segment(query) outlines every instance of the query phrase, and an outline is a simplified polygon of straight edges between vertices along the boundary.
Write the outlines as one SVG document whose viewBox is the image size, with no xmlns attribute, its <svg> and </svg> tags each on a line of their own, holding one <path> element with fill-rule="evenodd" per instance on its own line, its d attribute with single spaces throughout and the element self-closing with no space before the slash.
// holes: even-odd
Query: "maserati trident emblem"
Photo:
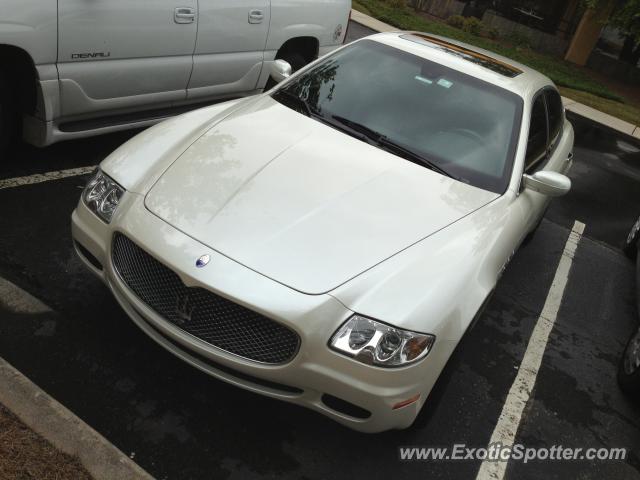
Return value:
<svg viewBox="0 0 640 480">
<path fill-rule="evenodd" d="M 185 323 L 190 322 L 194 311 L 195 307 L 191 305 L 188 293 L 181 294 L 179 292 L 176 296 L 176 300 L 175 313 L 178 319 L 178 323 L 181 325 Z"/>
<path fill-rule="evenodd" d="M 203 255 L 196 260 L 196 267 L 198 268 L 202 268 L 208 264 L 210 260 L 210 255 L 206 254 L 204 255 Z"/>
</svg>

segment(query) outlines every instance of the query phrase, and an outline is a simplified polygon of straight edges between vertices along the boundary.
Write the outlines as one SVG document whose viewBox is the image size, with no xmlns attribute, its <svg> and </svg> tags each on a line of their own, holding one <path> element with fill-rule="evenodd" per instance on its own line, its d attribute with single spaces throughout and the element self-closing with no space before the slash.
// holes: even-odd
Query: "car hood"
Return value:
<svg viewBox="0 0 640 480">
<path fill-rule="evenodd" d="M 189 147 L 166 171 L 146 195 L 145 203 L 148 210 L 181 231 L 222 254 L 274 280 L 304 293 L 315 294 L 325 293 L 426 237 L 431 235 L 495 199 L 499 195 L 461 183 L 383 151 L 296 112 L 266 96 L 237 111 L 213 127 Z"/>
</svg>

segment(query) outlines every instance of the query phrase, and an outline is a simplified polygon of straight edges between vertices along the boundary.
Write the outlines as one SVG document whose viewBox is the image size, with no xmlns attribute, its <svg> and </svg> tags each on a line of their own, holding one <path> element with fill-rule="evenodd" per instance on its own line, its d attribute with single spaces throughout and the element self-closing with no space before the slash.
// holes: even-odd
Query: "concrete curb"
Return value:
<svg viewBox="0 0 640 480">
<path fill-rule="evenodd" d="M 85 468 L 97 480 L 107 479 L 152 480 L 151 476 L 102 436 L 34 384 L 0 357 L 0 402 L 4 405 L 33 430 L 63 452 L 78 457 Z"/>
<path fill-rule="evenodd" d="M 567 111 L 613 130 L 636 139 L 640 139 L 640 127 L 627 122 L 600 111 L 567 98 L 563 98 L 563 102 Z M 399 31 L 399 29 L 376 19 L 359 11 L 351 9 L 351 20 L 377 32 L 382 32 Z"/>
<path fill-rule="evenodd" d="M 380 32 L 399 31 L 399 29 L 376 19 L 363 13 L 353 9 L 351 11 L 351 20 L 375 31 Z"/>
</svg>

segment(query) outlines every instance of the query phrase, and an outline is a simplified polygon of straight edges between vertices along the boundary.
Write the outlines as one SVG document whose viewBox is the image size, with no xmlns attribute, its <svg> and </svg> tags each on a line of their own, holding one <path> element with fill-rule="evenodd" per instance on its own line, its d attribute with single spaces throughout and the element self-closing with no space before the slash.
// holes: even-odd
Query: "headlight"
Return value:
<svg viewBox="0 0 640 480">
<path fill-rule="evenodd" d="M 401 329 L 358 315 L 354 315 L 337 330 L 329 343 L 332 348 L 357 360 L 364 363 L 388 367 L 399 367 L 415 362 L 426 356 L 431 348 L 435 340 L 435 336 Z"/>
<path fill-rule="evenodd" d="M 94 175 L 89 181 L 83 192 L 83 200 L 87 207 L 106 223 L 110 223 L 114 213 L 125 190 L 114 181 L 103 173 L 98 169 Z"/>
</svg>

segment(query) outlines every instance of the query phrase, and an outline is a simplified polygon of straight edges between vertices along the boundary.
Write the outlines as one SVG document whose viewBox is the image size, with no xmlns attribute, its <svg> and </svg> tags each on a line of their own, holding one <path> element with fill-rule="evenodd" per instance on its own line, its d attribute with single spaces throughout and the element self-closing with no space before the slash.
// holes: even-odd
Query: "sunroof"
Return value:
<svg viewBox="0 0 640 480">
<path fill-rule="evenodd" d="M 480 53 L 435 37 L 419 33 L 401 35 L 401 38 L 452 54 L 502 75 L 512 78 L 524 72 L 518 68 L 496 59 Z"/>
</svg>

